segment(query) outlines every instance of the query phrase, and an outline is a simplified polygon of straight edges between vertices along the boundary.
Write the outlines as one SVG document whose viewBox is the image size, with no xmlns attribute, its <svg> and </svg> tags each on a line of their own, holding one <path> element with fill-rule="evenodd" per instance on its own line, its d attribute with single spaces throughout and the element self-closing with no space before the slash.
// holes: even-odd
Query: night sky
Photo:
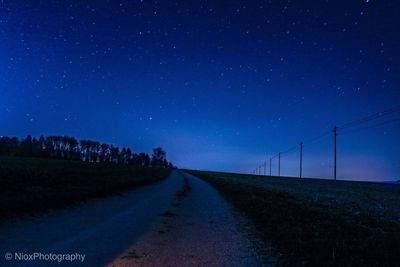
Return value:
<svg viewBox="0 0 400 267">
<path fill-rule="evenodd" d="M 161 146 L 168 152 L 168 159 L 180 167 L 226 171 L 250 172 L 280 151 L 284 151 L 304 141 L 304 176 L 332 178 L 333 152 L 332 127 L 400 105 L 400 4 L 396 1 L 365 0 L 361 1 L 162 1 L 14 1 L 1 0 L 0 5 L 0 135 L 23 137 L 27 135 L 68 135 L 131 147 L 136 151 L 150 152 L 153 147 Z M 399 113 L 394 112 L 346 130 L 339 129 L 338 144 L 338 178 L 387 181 L 400 179 L 400 132 Z M 282 155 L 282 175 L 298 175 L 298 150 Z M 327 132 L 326 136 L 313 142 L 306 142 Z M 277 172 L 274 158 L 273 175 Z"/>
</svg>

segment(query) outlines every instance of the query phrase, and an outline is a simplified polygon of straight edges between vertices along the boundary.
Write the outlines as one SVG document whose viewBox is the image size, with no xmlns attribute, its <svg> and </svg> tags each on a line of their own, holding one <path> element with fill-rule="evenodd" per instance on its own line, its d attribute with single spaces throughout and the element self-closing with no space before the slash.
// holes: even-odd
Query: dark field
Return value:
<svg viewBox="0 0 400 267">
<path fill-rule="evenodd" d="M 29 158 L 7 157 L 0 157 L 0 215 L 2 218 L 14 215 L 26 214 L 56 208 L 64 207 L 84 201 L 93 198 L 116 194 L 123 192 L 138 186 L 155 182 L 166 177 L 171 170 L 163 168 L 144 168 L 125 165 L 118 165 L 103 163 L 99 164 L 75 161 Z"/>
<path fill-rule="evenodd" d="M 276 247 L 276 253 L 282 265 L 294 266 L 399 266 L 400 258 L 400 186 L 396 185 L 371 183 L 288 178 L 280 177 L 268 177 L 211 172 L 189 171 L 213 185 L 231 201 L 234 206 L 250 218 L 263 240 Z"/>
</svg>

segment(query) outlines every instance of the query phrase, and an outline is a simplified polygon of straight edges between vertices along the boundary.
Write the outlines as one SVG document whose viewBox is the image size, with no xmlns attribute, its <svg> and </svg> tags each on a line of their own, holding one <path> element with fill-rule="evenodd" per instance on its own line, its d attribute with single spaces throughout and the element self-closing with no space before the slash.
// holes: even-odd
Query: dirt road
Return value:
<svg viewBox="0 0 400 267">
<path fill-rule="evenodd" d="M 261 264 L 253 244 L 246 233 L 240 229 L 240 216 L 233 214 L 231 208 L 215 189 L 203 181 L 193 176 L 174 171 L 167 179 L 158 183 L 140 188 L 124 195 L 92 201 L 71 209 L 59 210 L 47 214 L 0 226 L 0 253 L 11 253 L 12 259 L 7 261 L 3 256 L 0 265 L 5 266 L 160 266 L 260 266 Z M 51 253 L 55 255 L 76 254 L 85 255 L 84 260 L 43 260 L 44 256 Z M 35 252 L 43 254 L 41 259 L 28 259 Z M 16 253 L 27 255 L 27 260 L 16 260 Z"/>
</svg>

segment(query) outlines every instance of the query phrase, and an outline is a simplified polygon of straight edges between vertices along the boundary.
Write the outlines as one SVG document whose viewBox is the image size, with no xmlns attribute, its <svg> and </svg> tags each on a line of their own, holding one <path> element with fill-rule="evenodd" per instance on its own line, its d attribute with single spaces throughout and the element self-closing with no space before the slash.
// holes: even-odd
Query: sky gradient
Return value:
<svg viewBox="0 0 400 267">
<path fill-rule="evenodd" d="M 332 178 L 333 146 L 331 132 L 314 143 L 305 142 L 347 122 L 400 105 L 400 4 L 396 1 L 148 1 L 3 1 L 0 6 L 0 135 L 20 136 L 33 135 L 67 135 L 132 147 L 134 151 L 150 152 L 153 147 L 162 146 L 168 152 L 168 159 L 180 167 L 226 171 L 251 172 L 269 158 L 304 141 L 304 176 Z M 399 113 L 394 112 L 343 132 L 339 128 L 338 145 L 338 178 L 387 181 L 400 179 L 400 134 Z M 282 175 L 297 175 L 299 167 L 297 150 L 282 156 Z M 349 132 L 363 127 L 367 128 L 390 120 L 394 122 L 367 129 Z M 272 174 L 277 173 L 275 159 Z"/>
</svg>

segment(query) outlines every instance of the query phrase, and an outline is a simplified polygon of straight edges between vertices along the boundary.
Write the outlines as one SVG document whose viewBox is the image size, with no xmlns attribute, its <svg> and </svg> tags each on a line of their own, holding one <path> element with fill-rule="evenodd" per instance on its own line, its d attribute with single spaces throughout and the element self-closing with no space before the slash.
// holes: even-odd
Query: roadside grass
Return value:
<svg viewBox="0 0 400 267">
<path fill-rule="evenodd" d="M 273 244 L 277 251 L 281 265 L 290 266 L 398 266 L 400 259 L 400 186 L 384 184 L 342 181 L 333 181 L 317 179 L 302 179 L 279 177 L 265 177 L 225 173 L 190 171 L 189 172 L 202 178 L 214 186 L 241 211 L 250 219 L 267 244 Z"/>
<path fill-rule="evenodd" d="M 122 166 L 111 164 L 99 164 L 76 161 L 30 158 L 8 157 L 0 157 L 0 217 L 5 218 L 16 215 L 35 213 L 39 211 L 44 211 L 57 208 L 65 207 L 94 198 L 118 194 L 138 186 L 152 183 L 164 178 L 169 174 L 170 170 L 158 168 L 143 168 L 131 166 Z"/>
</svg>

